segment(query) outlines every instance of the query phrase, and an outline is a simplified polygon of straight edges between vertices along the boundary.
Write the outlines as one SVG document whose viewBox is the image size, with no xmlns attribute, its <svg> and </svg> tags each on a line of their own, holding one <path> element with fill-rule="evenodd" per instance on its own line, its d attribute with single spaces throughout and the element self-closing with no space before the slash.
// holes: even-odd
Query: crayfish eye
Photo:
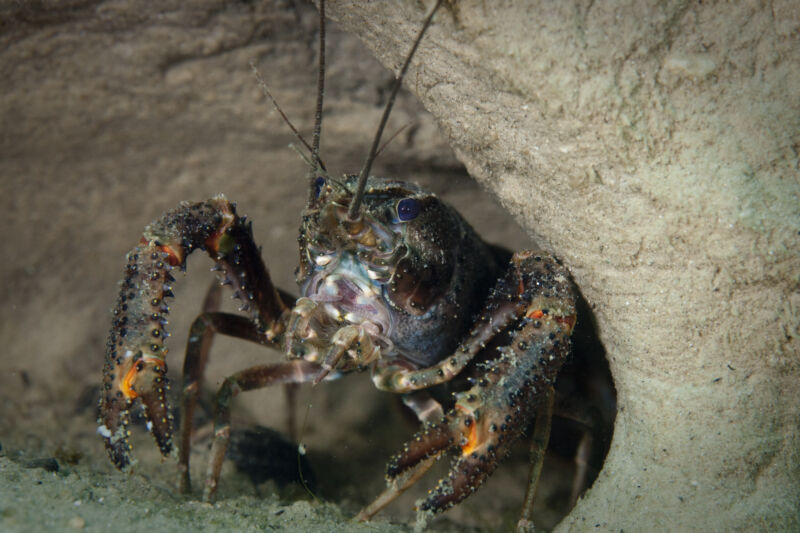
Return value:
<svg viewBox="0 0 800 533">
<path fill-rule="evenodd" d="M 321 194 L 323 188 L 325 184 L 325 179 L 322 177 L 317 177 L 314 182 L 314 196 L 315 198 L 319 198 Z"/>
<path fill-rule="evenodd" d="M 413 198 L 406 198 L 399 201 L 396 206 L 397 215 L 399 220 L 404 222 L 412 220 L 419 214 L 420 206 L 419 202 Z"/>
</svg>

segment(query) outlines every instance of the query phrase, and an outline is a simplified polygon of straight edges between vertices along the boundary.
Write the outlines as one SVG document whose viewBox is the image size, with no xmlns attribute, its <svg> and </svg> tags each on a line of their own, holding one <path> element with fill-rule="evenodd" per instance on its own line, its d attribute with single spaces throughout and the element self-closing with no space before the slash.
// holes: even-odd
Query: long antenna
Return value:
<svg viewBox="0 0 800 533">
<path fill-rule="evenodd" d="M 357 188 L 348 210 L 348 218 L 354 221 L 357 217 L 361 201 L 362 201 L 368 175 L 377 153 L 381 137 L 398 92 L 411 61 L 425 32 L 430 24 L 435 13 L 443 0 L 438 0 L 427 16 L 401 69 L 396 79 L 370 150 L 364 165 L 359 176 Z"/>
<path fill-rule="evenodd" d="M 299 132 L 291 121 L 282 109 L 273 95 L 265 81 L 260 74 L 254 61 L 251 61 L 250 64 L 253 74 L 264 94 L 271 102 L 273 106 L 279 113 L 284 121 L 291 130 L 296 138 L 307 148 L 310 154 L 312 152 L 312 148 Z M 320 166 L 324 167 L 321 161 Z"/>
<path fill-rule="evenodd" d="M 319 60 L 317 78 L 317 98 L 316 103 L 314 128 L 312 137 L 311 158 L 311 166 L 308 173 L 309 189 L 309 194 L 307 203 L 309 206 L 315 201 L 315 191 L 314 182 L 317 174 L 320 168 L 320 158 L 319 154 L 324 93 L 325 69 L 325 0 L 320 0 L 319 45 Z"/>
</svg>

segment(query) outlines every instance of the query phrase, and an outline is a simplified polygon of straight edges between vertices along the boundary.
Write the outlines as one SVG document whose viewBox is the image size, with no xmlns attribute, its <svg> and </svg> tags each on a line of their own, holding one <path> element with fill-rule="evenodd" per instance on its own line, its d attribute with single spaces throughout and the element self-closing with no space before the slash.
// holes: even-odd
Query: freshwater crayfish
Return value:
<svg viewBox="0 0 800 533">
<path fill-rule="evenodd" d="M 449 473 L 418 506 L 422 513 L 439 513 L 460 502 L 483 483 L 534 418 L 537 422 L 533 443 L 541 453 L 547 442 L 554 381 L 570 350 L 570 336 L 576 322 L 575 295 L 566 269 L 549 254 L 530 251 L 512 253 L 484 243 L 461 216 L 431 193 L 412 184 L 368 176 L 384 124 L 379 129 L 361 174 L 337 178 L 329 175 L 319 157 L 319 112 L 310 155 L 309 194 L 299 231 L 298 299 L 274 287 L 253 237 L 251 227 L 223 195 L 198 203 L 182 203 L 146 227 L 139 245 L 130 251 L 107 345 L 98 431 L 114 464 L 123 471 L 132 465 L 128 435 L 128 410 L 140 398 L 149 427 L 164 456 L 173 450 L 172 424 L 166 396 L 166 298 L 171 297 L 172 270 L 184 267 L 187 255 L 200 248 L 214 260 L 221 279 L 245 304 L 246 316 L 208 310 L 194 321 L 188 342 L 184 372 L 179 459 L 183 489 L 187 491 L 191 422 L 213 334 L 220 333 L 271 347 L 285 354 L 288 361 L 245 369 L 227 378 L 217 395 L 214 439 L 203 499 L 213 500 L 230 434 L 230 399 L 239 392 L 281 383 L 315 383 L 357 370 L 369 370 L 376 388 L 399 394 L 423 426 L 387 465 L 388 489 L 358 515 L 367 520 L 419 479 L 445 452 L 455 456 Z M 534 461 L 521 525 L 527 524 L 541 460 Z M 430 13 L 397 80 L 395 91 L 440 1 Z M 321 108 L 322 74 L 317 106 Z"/>
</svg>

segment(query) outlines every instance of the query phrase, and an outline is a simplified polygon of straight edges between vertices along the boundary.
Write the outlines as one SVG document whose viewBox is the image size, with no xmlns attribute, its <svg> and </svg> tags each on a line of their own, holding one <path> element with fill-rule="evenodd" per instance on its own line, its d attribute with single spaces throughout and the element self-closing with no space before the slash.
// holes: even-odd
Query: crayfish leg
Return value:
<svg viewBox="0 0 800 533">
<path fill-rule="evenodd" d="M 203 498 L 204 502 L 214 502 L 224 459 L 230 439 L 231 425 L 231 416 L 230 412 L 232 399 L 240 393 L 246 391 L 259 389 L 278 384 L 297 384 L 310 382 L 317 376 L 321 369 L 320 365 L 301 359 L 281 363 L 255 366 L 236 373 L 225 379 L 215 399 L 216 411 L 214 426 L 214 436 L 206 476 Z"/>
<path fill-rule="evenodd" d="M 192 421 L 211 344 L 214 334 L 222 334 L 254 342 L 267 344 L 265 335 L 253 321 L 244 316 L 207 310 L 196 318 L 190 329 L 183 372 L 183 392 L 181 404 L 181 443 L 179 451 L 179 486 L 182 493 L 190 492 L 191 486 L 189 468 L 191 445 Z M 209 304 L 205 309 L 214 309 Z"/>
<path fill-rule="evenodd" d="M 439 421 L 444 419 L 444 412 L 441 404 L 432 397 L 428 391 L 414 391 L 414 392 L 403 395 L 402 400 L 405 406 L 412 410 L 418 419 L 422 423 Z"/>
<path fill-rule="evenodd" d="M 545 454 L 549 443 L 553 410 L 553 404 L 555 393 L 551 386 L 537 411 L 530 451 L 530 468 L 528 478 L 528 483 L 519 521 L 516 529 L 521 532 L 533 530 L 532 511 Z"/>
</svg>

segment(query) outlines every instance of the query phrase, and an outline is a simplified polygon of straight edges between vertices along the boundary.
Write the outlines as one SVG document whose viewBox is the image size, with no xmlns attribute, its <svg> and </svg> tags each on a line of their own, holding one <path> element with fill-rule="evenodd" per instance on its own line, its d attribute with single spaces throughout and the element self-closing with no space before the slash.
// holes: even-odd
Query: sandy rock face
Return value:
<svg viewBox="0 0 800 533">
<path fill-rule="evenodd" d="M 722 6 L 679 2 L 558 3 L 460 1 L 443 8 L 423 43 L 405 84 L 434 116 L 444 136 L 474 178 L 493 192 L 535 240 L 564 260 L 591 307 L 615 377 L 619 407 L 611 450 L 596 484 L 561 525 L 561 530 L 688 530 L 797 530 L 800 500 L 800 339 L 800 9 L 790 0 Z M 251 216 L 277 285 L 292 288 L 298 214 L 305 197 L 304 165 L 286 146 L 293 138 L 265 103 L 248 65 L 254 60 L 291 119 L 307 128 L 312 123 L 316 20 L 291 2 L 149 2 L 126 0 L 114 2 L 16 3 L 0 6 L 0 121 L 0 174 L 6 216 L 0 332 L 6 351 L 0 361 L 0 429 L 5 450 L 39 438 L 43 449 L 67 441 L 106 465 L 90 411 L 77 416 L 69 399 L 99 382 L 108 316 L 127 252 L 146 223 L 182 199 L 198 200 L 223 191 Z M 322 145 L 328 167 L 353 172 L 361 165 L 389 83 L 354 41 L 332 38 L 327 95 L 331 106 Z M 487 194 L 462 176 L 428 120 L 422 119 L 386 149 L 373 173 L 422 180 L 457 204 L 494 241 L 509 232 L 483 202 Z M 329 3 L 330 16 L 355 34 L 390 68 L 399 67 L 424 14 L 420 1 Z M 185 315 L 173 314 L 173 369 L 208 279 L 177 286 Z M 363 399 L 336 399 L 338 418 L 316 438 L 335 449 L 343 428 L 365 423 Z M 395 129 L 418 115 L 414 102 L 402 99 L 394 115 Z M 281 403 L 275 403 L 270 425 L 282 423 Z M 352 439 L 346 442 L 355 456 L 362 452 Z M 236 361 L 220 375 L 245 367 Z M 525 238 L 505 243 L 525 248 Z"/>
<path fill-rule="evenodd" d="M 619 410 L 611 452 L 599 480 L 560 527 L 565 530 L 597 525 L 609 530 L 664 529 L 706 529 L 797 528 L 799 492 L 798 430 L 800 351 L 800 171 L 798 156 L 800 115 L 800 8 L 787 1 L 767 5 L 745 4 L 724 7 L 704 4 L 627 2 L 608 4 L 570 2 L 547 5 L 518 2 L 461 2 L 438 15 L 438 24 L 429 32 L 407 84 L 434 115 L 460 158 L 478 181 L 490 188 L 533 236 L 564 259 L 594 311 L 619 394 Z M 385 63 L 396 66 L 422 10 L 415 4 L 353 2 L 330 7 L 344 26 L 358 33 Z"/>
</svg>

